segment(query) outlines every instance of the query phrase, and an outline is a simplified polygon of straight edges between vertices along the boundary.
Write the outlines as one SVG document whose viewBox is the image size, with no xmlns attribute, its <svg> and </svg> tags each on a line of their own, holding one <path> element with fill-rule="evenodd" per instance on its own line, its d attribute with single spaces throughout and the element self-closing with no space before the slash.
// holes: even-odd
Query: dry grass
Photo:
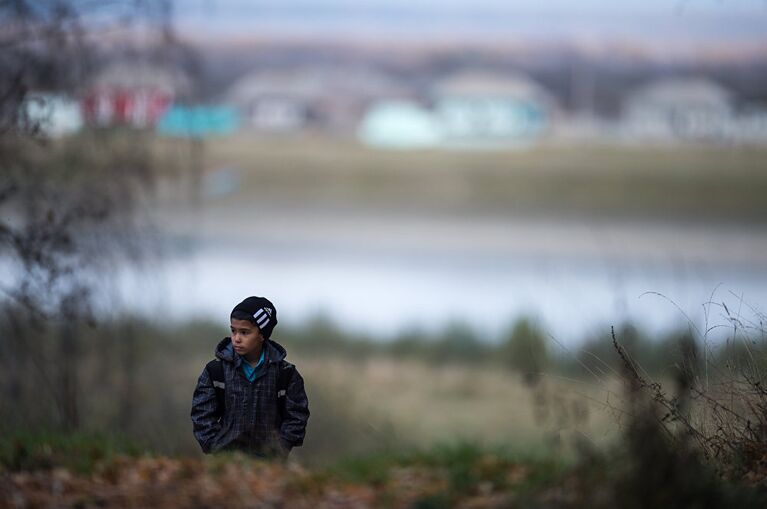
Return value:
<svg viewBox="0 0 767 509">
<path fill-rule="evenodd" d="M 320 359 L 300 359 L 296 361 L 304 374 L 310 396 L 313 388 L 343 394 L 347 404 L 356 408 L 360 415 L 368 416 L 373 423 L 383 421 L 390 424 L 402 442 L 428 445 L 441 442 L 465 440 L 489 445 L 503 443 L 517 447 L 533 449 L 561 444 L 562 440 L 574 436 L 589 437 L 596 442 L 602 442 L 611 430 L 617 430 L 615 411 L 609 404 L 608 388 L 580 382 L 543 378 L 535 387 L 528 386 L 518 374 L 491 366 L 431 365 L 416 361 L 376 358 L 354 363 L 333 357 Z M 319 438 L 310 436 L 311 441 Z"/>
<path fill-rule="evenodd" d="M 761 198 L 767 185 L 767 149 L 689 147 L 675 148 L 544 146 L 529 150 L 469 151 L 384 151 L 367 148 L 353 142 L 315 138 L 252 138 L 236 137 L 208 142 L 201 153 L 189 157 L 207 174 L 222 168 L 233 168 L 241 172 L 240 193 L 208 200 L 206 211 L 222 213 L 249 205 L 289 209 L 299 206 L 308 209 L 417 211 L 435 213 L 572 213 L 647 218 L 711 219 L 767 222 L 767 202 Z M 179 146 L 166 141 L 161 144 L 162 152 L 179 162 Z"/>
<path fill-rule="evenodd" d="M 384 450 L 405 450 L 413 447 L 426 448 L 445 443 L 468 442 L 491 447 L 501 445 L 532 453 L 548 450 L 558 453 L 569 452 L 573 438 L 585 439 L 598 446 L 606 445 L 619 429 L 621 397 L 616 394 L 619 381 L 609 382 L 610 387 L 544 376 L 536 386 L 527 386 L 520 375 L 494 366 L 433 365 L 418 361 L 377 357 L 364 360 L 353 360 L 330 356 L 307 358 L 290 356 L 304 377 L 312 414 L 304 447 L 295 451 L 295 458 L 307 464 L 326 464 L 342 458 Z M 184 362 L 183 374 L 176 366 L 172 381 L 174 402 L 165 401 L 166 407 L 186 410 L 196 378 L 204 365 L 205 359 Z M 184 415 L 176 418 L 185 421 L 174 427 L 168 417 L 169 430 L 177 430 L 178 438 L 184 438 L 184 451 L 189 449 L 192 431 L 182 430 L 188 418 Z"/>
</svg>

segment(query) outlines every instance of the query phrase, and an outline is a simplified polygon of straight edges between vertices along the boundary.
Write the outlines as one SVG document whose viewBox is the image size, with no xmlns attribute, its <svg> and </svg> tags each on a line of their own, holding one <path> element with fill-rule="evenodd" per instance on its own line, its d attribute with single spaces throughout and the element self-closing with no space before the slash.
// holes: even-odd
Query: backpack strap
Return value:
<svg viewBox="0 0 767 509">
<path fill-rule="evenodd" d="M 280 422 L 284 421 L 287 415 L 286 408 L 286 397 L 287 389 L 295 372 L 295 366 L 283 359 L 280 363 L 279 368 L 277 384 L 277 399 Z"/>
<path fill-rule="evenodd" d="M 215 414 L 217 418 L 221 418 L 223 416 L 225 409 L 225 380 L 223 364 L 220 359 L 215 359 L 206 364 L 206 369 L 215 389 L 217 406 Z"/>
</svg>

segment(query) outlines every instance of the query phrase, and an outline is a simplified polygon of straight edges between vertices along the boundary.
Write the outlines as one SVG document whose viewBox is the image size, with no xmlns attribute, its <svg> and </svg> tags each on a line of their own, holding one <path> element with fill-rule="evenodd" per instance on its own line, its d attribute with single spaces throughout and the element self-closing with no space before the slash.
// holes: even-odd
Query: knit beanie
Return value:
<svg viewBox="0 0 767 509">
<path fill-rule="evenodd" d="M 265 339 L 269 339 L 272 332 L 277 323 L 277 315 L 275 307 L 267 298 L 252 296 L 247 298 L 235 306 L 230 317 L 234 319 L 249 320 L 257 326 Z"/>
</svg>

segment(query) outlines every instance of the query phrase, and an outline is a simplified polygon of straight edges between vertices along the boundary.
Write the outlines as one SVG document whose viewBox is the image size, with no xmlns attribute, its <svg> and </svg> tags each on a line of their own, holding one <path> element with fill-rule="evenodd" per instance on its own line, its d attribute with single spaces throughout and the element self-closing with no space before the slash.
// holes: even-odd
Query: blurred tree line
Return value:
<svg viewBox="0 0 767 509">
<path fill-rule="evenodd" d="M 77 134 L 54 138 L 42 127 L 46 119 L 31 113 L 30 102 L 44 103 L 52 96 L 79 97 L 94 71 L 105 58 L 105 51 L 143 53 L 160 59 L 173 57 L 175 43 L 169 23 L 169 3 L 164 1 L 136 2 L 129 0 L 105 3 L 58 0 L 47 1 L 15 0 L 0 2 L 0 187 L 0 269 L 3 275 L 0 290 L 0 366 L 5 376 L 0 401 L 4 415 L 21 425 L 42 425 L 71 431 L 83 425 L 81 409 L 88 388 L 81 380 L 85 362 L 104 363 L 109 352 L 99 344 L 83 342 L 83 332 L 114 312 L 110 276 L 119 264 L 138 262 L 151 251 L 149 218 L 145 212 L 163 168 L 153 154 L 151 133 L 123 127 L 87 128 Z M 129 419 L 134 402 L 135 339 L 128 328 L 124 330 L 117 362 L 101 369 L 121 371 L 123 380 L 120 390 L 124 418 Z M 141 26 L 140 38 L 131 29 Z"/>
<path fill-rule="evenodd" d="M 432 364 L 457 363 L 480 366 L 493 365 L 519 373 L 527 382 L 534 382 L 543 375 L 552 374 L 581 378 L 602 379 L 620 377 L 623 361 L 616 352 L 610 326 L 598 333 L 587 335 L 573 346 L 565 346 L 546 333 L 541 323 L 534 318 L 523 316 L 511 323 L 498 341 L 489 341 L 467 324 L 460 322 L 449 323 L 437 331 L 429 332 L 416 329 L 405 331 L 392 338 L 375 337 L 345 330 L 321 314 L 299 326 L 282 325 L 277 338 L 294 354 L 318 356 L 346 356 L 357 359 L 378 355 L 420 360 Z M 757 363 L 760 369 L 767 368 L 767 348 L 761 331 L 740 331 L 725 342 L 702 344 L 695 331 L 685 328 L 659 336 L 642 332 L 640 325 L 627 323 L 617 327 L 615 334 L 633 361 L 645 372 L 654 376 L 675 377 L 682 370 L 700 375 L 707 365 L 712 376 Z M 208 346 L 215 344 L 212 339 L 207 339 Z M 212 324 L 207 327 L 212 332 L 215 328 Z"/>
<path fill-rule="evenodd" d="M 187 431 L 189 406 L 193 382 L 203 364 L 213 357 L 214 346 L 228 332 L 225 324 L 206 321 L 155 322 L 130 315 L 101 316 L 97 327 L 79 324 L 77 338 L 80 355 L 77 365 L 77 382 L 87 396 L 78 400 L 81 430 L 118 432 L 157 451 L 195 453 L 198 448 Z M 589 336 L 567 349 L 550 338 L 536 320 L 525 316 L 513 322 L 499 341 L 489 342 L 465 323 L 451 323 L 436 331 L 411 330 L 391 339 L 365 335 L 341 328 L 325 317 L 318 316 L 300 325 L 282 324 L 274 338 L 286 347 L 292 359 L 330 359 L 345 358 L 357 361 L 380 358 L 421 362 L 433 366 L 461 366 L 473 369 L 507 370 L 535 391 L 554 385 L 537 383 L 547 377 L 582 380 L 604 388 L 624 378 L 624 360 L 616 350 L 609 328 L 604 334 Z M 655 338 L 628 324 L 616 329 L 616 337 L 644 378 L 671 383 L 687 379 L 700 385 L 707 364 L 712 379 L 725 380 L 757 359 L 764 372 L 765 343 L 756 337 L 709 346 L 708 358 L 701 354 L 703 348 L 687 330 Z M 55 375 L 55 355 L 59 346 L 54 326 L 30 328 L 24 339 L 34 338 L 38 365 L 32 368 L 23 383 L 27 392 L 19 407 L 23 411 L 9 414 L 7 425 L 16 425 L 16 429 L 39 426 L 60 415 L 57 400 L 62 395 L 53 387 L 46 387 L 37 379 L 46 367 Z M 342 433 L 333 441 L 320 441 L 337 450 L 339 442 L 352 449 L 368 447 L 367 421 L 353 414 L 343 418 L 344 428 L 335 420 L 349 408 L 342 392 L 312 385 L 314 401 L 318 406 L 313 427 Z M 0 322 L 0 338 L 13 333 L 9 310 L 3 309 Z M 370 431 L 388 436 L 388 430 Z M 323 450 L 327 457 L 337 453 Z M 4 408 L 10 403 L 3 397 Z"/>
</svg>

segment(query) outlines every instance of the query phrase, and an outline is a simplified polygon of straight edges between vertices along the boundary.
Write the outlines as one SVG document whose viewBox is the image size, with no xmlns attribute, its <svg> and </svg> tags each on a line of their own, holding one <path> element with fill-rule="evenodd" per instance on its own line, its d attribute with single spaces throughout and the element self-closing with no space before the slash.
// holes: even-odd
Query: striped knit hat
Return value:
<svg viewBox="0 0 767 509">
<path fill-rule="evenodd" d="M 267 298 L 251 296 L 236 305 L 231 314 L 231 318 L 250 321 L 256 325 L 265 339 L 268 339 L 277 323 L 277 314 L 274 306 Z"/>
</svg>

